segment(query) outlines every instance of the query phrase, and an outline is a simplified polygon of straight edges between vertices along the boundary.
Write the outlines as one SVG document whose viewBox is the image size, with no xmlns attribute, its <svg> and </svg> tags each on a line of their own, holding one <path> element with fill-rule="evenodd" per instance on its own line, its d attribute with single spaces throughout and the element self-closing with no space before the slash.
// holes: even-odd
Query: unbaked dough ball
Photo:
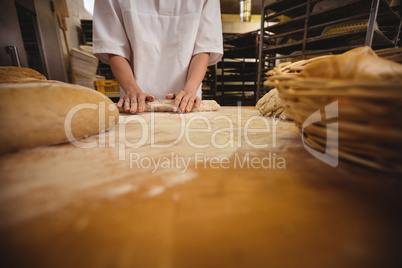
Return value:
<svg viewBox="0 0 402 268">
<path fill-rule="evenodd" d="M 285 105 L 279 97 L 277 89 L 273 88 L 275 89 L 272 89 L 267 93 L 258 101 L 256 106 L 259 111 L 260 111 L 262 115 L 269 117 L 270 116 L 276 117 L 284 119 L 290 119 L 285 109 Z"/>
</svg>

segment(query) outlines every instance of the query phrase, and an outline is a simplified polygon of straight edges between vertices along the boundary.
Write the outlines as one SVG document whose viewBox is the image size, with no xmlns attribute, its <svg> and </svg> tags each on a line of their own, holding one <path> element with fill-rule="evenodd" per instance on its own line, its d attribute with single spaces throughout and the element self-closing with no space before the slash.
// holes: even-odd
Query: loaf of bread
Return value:
<svg viewBox="0 0 402 268">
<path fill-rule="evenodd" d="M 37 81 L 43 81 L 47 80 L 45 76 L 35 70 L 29 68 L 17 67 L 0 67 L 0 83 L 23 83 Z"/>
<path fill-rule="evenodd" d="M 6 153 L 33 147 L 62 143 L 90 136 L 111 128 L 118 122 L 119 113 L 114 103 L 106 96 L 92 89 L 80 86 L 54 81 L 45 81 L 41 82 L 0 84 L 0 153 Z"/>
<path fill-rule="evenodd" d="M 389 81 L 402 82 L 402 65 L 398 63 L 378 57 L 372 49 L 368 47 L 360 47 L 349 51 L 339 55 L 336 55 L 324 58 L 311 63 L 304 68 L 300 73 L 300 77 L 309 78 L 320 78 L 337 79 L 359 81 L 357 80 L 374 81 Z"/>
</svg>

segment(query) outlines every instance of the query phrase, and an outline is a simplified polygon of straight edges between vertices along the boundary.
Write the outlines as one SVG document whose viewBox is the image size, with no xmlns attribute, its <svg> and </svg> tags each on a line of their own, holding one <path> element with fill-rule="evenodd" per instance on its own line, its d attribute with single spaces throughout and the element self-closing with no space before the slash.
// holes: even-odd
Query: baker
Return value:
<svg viewBox="0 0 402 268">
<path fill-rule="evenodd" d="M 117 106 L 127 112 L 133 113 L 144 111 L 146 100 L 151 101 L 155 99 L 175 99 L 173 106 L 173 111 L 189 112 L 194 105 L 198 107 L 201 101 L 201 83 L 205 74 L 207 66 L 216 64 L 223 54 L 222 32 L 219 0 L 200 0 L 196 1 L 180 0 L 96 0 L 95 5 L 93 23 L 93 42 L 94 54 L 103 62 L 110 65 L 113 73 L 122 88 L 121 97 Z"/>
</svg>

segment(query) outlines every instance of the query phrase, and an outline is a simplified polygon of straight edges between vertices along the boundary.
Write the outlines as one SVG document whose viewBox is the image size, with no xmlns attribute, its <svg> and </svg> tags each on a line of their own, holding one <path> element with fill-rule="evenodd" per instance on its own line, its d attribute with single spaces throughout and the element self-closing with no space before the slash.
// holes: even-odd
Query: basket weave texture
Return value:
<svg viewBox="0 0 402 268">
<path fill-rule="evenodd" d="M 333 79 L 314 77 L 302 77 L 303 69 L 311 63 L 330 56 L 324 56 L 294 63 L 283 63 L 267 73 L 268 79 L 264 84 L 276 87 L 289 115 L 293 119 L 300 130 L 305 144 L 317 151 L 324 153 L 366 166 L 398 174 L 402 174 L 402 85 L 401 81 L 378 81 Z M 337 117 L 326 120 L 325 107 L 334 103 L 337 107 Z M 303 126 L 312 114 L 316 113 L 319 110 L 322 120 L 307 126 Z M 335 124 L 337 129 L 330 128 Z M 336 135 L 330 132 L 337 131 Z M 330 150 L 337 147 L 336 151 Z"/>
</svg>

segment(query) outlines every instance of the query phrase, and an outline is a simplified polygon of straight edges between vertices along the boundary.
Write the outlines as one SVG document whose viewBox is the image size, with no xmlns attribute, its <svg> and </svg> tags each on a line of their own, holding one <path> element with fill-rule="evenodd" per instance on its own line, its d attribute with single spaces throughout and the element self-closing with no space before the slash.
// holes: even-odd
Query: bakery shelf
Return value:
<svg viewBox="0 0 402 268">
<path fill-rule="evenodd" d="M 256 55 L 256 45 L 252 46 L 250 46 L 238 47 L 229 49 L 225 49 L 224 54 L 225 57 L 228 58 L 251 58 L 255 59 Z"/>
<path fill-rule="evenodd" d="M 262 0 L 261 26 L 259 44 L 257 98 L 270 88 L 265 88 L 263 84 L 265 73 L 281 62 L 291 60 L 297 60 L 316 55 L 329 54 L 339 54 L 356 47 L 368 45 L 375 49 L 394 47 L 400 43 L 399 37 L 401 24 L 400 7 L 390 7 L 390 1 L 384 0 L 344 0 L 340 1 L 318 0 L 299 0 L 294 1 L 282 0 L 269 3 L 266 6 Z M 368 26 L 364 28 L 353 27 L 348 33 L 345 29 L 340 28 L 338 33 L 323 35 L 324 28 L 342 24 L 351 25 L 357 21 L 366 21 Z M 283 21 L 278 19 L 287 14 L 288 18 Z"/>
<path fill-rule="evenodd" d="M 340 19 L 350 17 L 367 18 L 370 11 L 370 5 L 367 5 L 368 1 L 353 1 L 346 4 L 342 5 L 330 10 L 313 13 L 309 14 L 309 25 L 316 25 L 326 23 L 330 23 Z M 289 20 L 275 24 L 271 26 L 265 27 L 265 30 L 277 34 L 284 33 L 296 30 L 304 30 L 304 22 L 306 18 L 305 14 Z M 384 0 L 380 0 L 377 23 L 394 23 L 399 20 L 400 20 L 400 16 L 395 12 L 392 9 Z M 306 10 L 303 12 L 306 13 Z"/>
<path fill-rule="evenodd" d="M 346 42 L 350 45 L 354 45 L 363 44 L 364 42 L 367 30 L 365 29 L 360 29 L 353 31 L 345 32 L 328 36 L 319 36 L 313 37 L 306 39 L 306 48 L 311 49 L 316 49 L 321 47 L 325 47 L 329 45 L 334 46 L 340 46 Z M 298 41 L 269 47 L 264 49 L 264 52 L 271 53 L 286 53 L 290 50 L 295 51 L 302 50 L 303 40 Z M 374 32 L 373 45 L 379 47 L 386 46 L 390 46 L 394 45 L 393 41 L 388 39 L 381 31 L 377 30 Z"/>
<path fill-rule="evenodd" d="M 217 81 L 216 70 L 216 65 L 212 65 L 214 66 L 208 66 L 207 70 L 202 83 L 202 99 L 215 99 L 216 95 L 216 85 Z"/>
<path fill-rule="evenodd" d="M 287 10 L 292 9 L 292 7 L 297 6 L 303 4 L 307 3 L 306 2 L 305 0 L 280 0 L 278 1 L 274 1 L 273 3 L 266 5 L 266 8 L 270 10 L 272 12 L 278 13 L 280 12 L 284 12 L 284 15 L 291 17 L 292 17 L 290 12 L 286 13 Z"/>
<path fill-rule="evenodd" d="M 228 62 L 224 62 L 224 65 L 227 70 L 230 69 L 238 69 L 236 70 L 243 69 L 249 69 L 254 71 L 256 67 L 256 62 L 245 62 L 241 61 L 233 62 L 226 61 Z M 221 68 L 222 66 L 222 62 L 219 62 L 217 65 L 218 68 Z"/>
<path fill-rule="evenodd" d="M 256 40 L 258 33 L 258 31 L 254 31 L 243 34 L 236 35 L 234 36 L 229 38 L 225 38 L 225 43 L 224 41 L 225 46 L 227 46 L 232 45 L 233 47 L 240 46 L 254 46 L 254 48 L 256 44 Z"/>
<path fill-rule="evenodd" d="M 256 77 L 256 75 L 254 74 L 234 74 L 230 75 L 218 76 L 218 77 L 217 81 L 220 82 L 224 81 L 225 82 L 254 82 Z"/>
<path fill-rule="evenodd" d="M 302 16 L 304 16 L 306 7 L 306 3 L 307 2 L 303 1 L 304 3 L 297 4 L 289 8 L 278 12 L 274 12 L 273 14 L 268 16 L 264 19 L 268 20 L 266 21 L 274 19 L 280 16 L 286 16 L 292 18 Z"/>
<path fill-rule="evenodd" d="M 256 83 L 258 66 L 257 62 L 258 48 L 258 43 L 259 31 L 254 31 L 243 34 L 231 35 L 224 34 L 224 54 L 222 60 L 217 65 L 217 85 L 216 90 L 217 101 L 222 105 L 233 105 L 233 103 L 239 101 L 244 105 L 246 101 L 250 105 L 255 105 L 255 101 Z"/>
</svg>

